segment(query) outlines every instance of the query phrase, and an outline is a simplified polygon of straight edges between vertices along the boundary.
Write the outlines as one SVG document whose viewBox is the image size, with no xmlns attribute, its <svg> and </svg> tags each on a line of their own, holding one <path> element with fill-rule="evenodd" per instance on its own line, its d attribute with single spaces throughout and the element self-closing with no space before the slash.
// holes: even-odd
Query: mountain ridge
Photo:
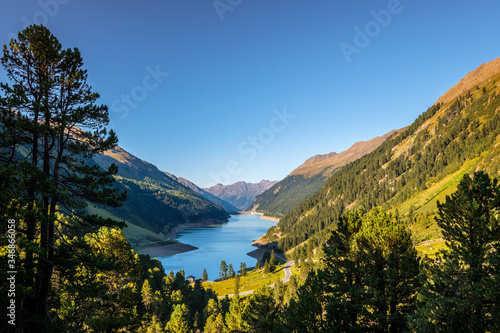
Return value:
<svg viewBox="0 0 500 333">
<path fill-rule="evenodd" d="M 184 178 L 180 177 L 176 180 L 185 186 L 200 194 L 206 198 L 206 199 L 223 207 L 228 213 L 233 214 L 238 213 L 239 209 L 230 203 L 204 190 L 192 182 Z"/>
<path fill-rule="evenodd" d="M 460 81 L 447 91 L 435 102 L 437 103 L 447 103 L 453 100 L 462 94 L 469 90 L 473 90 L 477 86 L 481 85 L 485 82 L 490 80 L 500 72 L 500 57 L 486 63 L 481 64 L 478 68 L 470 72 L 464 77 Z"/>
<path fill-rule="evenodd" d="M 285 251 L 298 247 L 306 241 L 310 239 L 318 245 L 323 242 L 344 210 L 357 206 L 361 206 L 367 209 L 377 206 L 395 212 L 402 222 L 410 226 L 413 238 L 415 242 L 442 237 L 441 233 L 435 222 L 438 201 L 444 201 L 447 195 L 452 194 L 464 174 L 482 170 L 493 176 L 500 177 L 500 78 L 499 58 L 480 66 L 457 83 L 458 87 L 449 89 L 436 103 L 423 113 L 409 126 L 399 133 L 392 136 L 372 152 L 348 164 L 332 175 L 319 191 L 298 205 L 279 221 L 278 227 L 281 237 L 278 242 L 278 246 Z M 457 91 L 463 92 L 454 98 L 449 98 Z M 482 80 L 482 86 L 477 86 L 478 78 Z"/>
<path fill-rule="evenodd" d="M 104 208 L 109 212 L 118 217 L 154 232 L 166 234 L 177 225 L 187 223 L 219 223 L 228 220 L 229 216 L 228 212 L 218 204 L 211 202 L 200 194 L 187 187 L 178 181 L 176 176 L 159 170 L 156 166 L 129 153 L 119 146 L 118 146 L 101 154 L 94 156 L 93 161 L 106 170 L 113 163 L 118 166 L 118 173 L 115 177 L 115 186 L 127 192 L 127 199 L 122 207 L 112 208 Z"/>
<path fill-rule="evenodd" d="M 219 198 L 228 202 L 236 207 L 240 210 L 243 211 L 249 207 L 254 201 L 256 196 L 262 193 L 278 182 L 276 181 L 263 180 L 258 183 L 249 183 L 242 181 L 240 181 L 230 185 L 217 184 L 209 188 L 204 188 L 203 190 Z"/>
<path fill-rule="evenodd" d="M 394 130 L 366 141 L 361 141 L 354 144 L 346 150 L 340 153 L 330 152 L 332 153 L 321 155 L 316 155 L 308 159 L 302 164 L 294 170 L 282 180 L 258 196 L 248 210 L 255 211 L 274 218 L 279 218 L 287 214 L 298 204 L 320 190 L 329 177 L 343 166 L 348 163 L 359 158 L 375 149 L 389 137 L 403 130 Z"/>
</svg>

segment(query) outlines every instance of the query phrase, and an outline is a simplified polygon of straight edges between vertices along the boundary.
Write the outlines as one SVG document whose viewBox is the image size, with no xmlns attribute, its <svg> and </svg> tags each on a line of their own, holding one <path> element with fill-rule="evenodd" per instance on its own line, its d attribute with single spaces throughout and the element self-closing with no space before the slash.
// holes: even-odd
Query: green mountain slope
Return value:
<svg viewBox="0 0 500 333">
<path fill-rule="evenodd" d="M 317 155 L 308 159 L 285 178 L 257 197 L 254 202 L 247 210 L 256 211 L 262 213 L 267 216 L 278 217 L 282 217 L 289 212 L 301 202 L 313 194 L 319 191 L 332 174 L 348 163 L 357 159 L 371 152 L 386 140 L 389 136 L 393 135 L 396 131 L 391 132 L 379 137 L 374 138 L 370 140 L 356 143 L 351 147 L 345 151 L 338 154 L 334 152 L 323 155 Z"/>
<path fill-rule="evenodd" d="M 411 227 L 416 241 L 440 237 L 440 231 L 434 224 L 433 217 L 436 211 L 436 203 L 454 190 L 462 175 L 480 169 L 498 177 L 500 164 L 500 58 L 481 66 L 475 71 L 470 73 L 454 87 L 441 97 L 439 101 L 420 116 L 414 123 L 401 133 L 394 135 L 372 152 L 348 164 L 332 175 L 320 191 L 301 203 L 282 219 L 278 225 L 282 235 L 279 244 L 280 248 L 288 250 L 311 238 L 319 244 L 334 224 L 343 210 L 360 204 L 367 209 L 376 206 L 394 210 Z"/>
<path fill-rule="evenodd" d="M 176 177 L 160 170 L 152 164 L 139 159 L 119 147 L 93 158 L 103 169 L 114 163 L 119 167 L 116 186 L 127 191 L 127 200 L 121 208 L 108 208 L 110 213 L 129 222 L 157 233 L 167 233 L 175 226 L 182 223 L 205 222 L 217 222 L 226 221 L 229 215 L 220 205 L 212 203 L 199 194 L 186 187 L 177 181 Z"/>
</svg>

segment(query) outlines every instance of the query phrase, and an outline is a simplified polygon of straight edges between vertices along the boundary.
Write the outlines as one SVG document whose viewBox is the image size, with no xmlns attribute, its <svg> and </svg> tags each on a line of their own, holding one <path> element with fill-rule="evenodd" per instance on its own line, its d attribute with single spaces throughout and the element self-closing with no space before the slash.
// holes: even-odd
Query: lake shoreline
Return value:
<svg viewBox="0 0 500 333">
<path fill-rule="evenodd" d="M 229 220 L 230 219 L 221 220 L 211 219 L 207 219 L 199 222 L 189 223 L 183 223 L 178 225 L 173 228 L 166 234 L 164 236 L 169 238 L 171 239 L 175 239 L 181 231 L 187 228 L 196 227 L 205 227 L 210 226 L 221 225 L 228 222 Z"/>
<path fill-rule="evenodd" d="M 178 234 L 183 230 L 187 228 L 196 227 L 204 227 L 211 226 L 220 225 L 229 221 L 228 219 L 222 220 L 211 219 L 207 219 L 202 221 L 193 223 L 183 223 L 178 225 L 171 229 L 168 233 L 163 235 L 164 236 L 170 239 L 174 242 L 170 244 L 158 245 L 144 246 L 139 249 L 135 249 L 135 252 L 139 254 L 147 254 L 151 256 L 156 258 L 169 256 L 196 250 L 199 248 L 188 244 L 182 243 L 174 240 Z"/>
<path fill-rule="evenodd" d="M 258 249 L 250 244 L 263 236 L 270 227 L 274 226 L 276 222 L 263 219 L 257 214 L 245 213 L 232 216 L 228 223 L 217 221 L 205 221 L 201 223 L 191 223 L 178 226 L 165 236 L 172 237 L 177 236 L 174 240 L 200 248 L 195 252 L 190 246 L 177 248 L 177 245 L 169 245 L 151 249 L 143 250 L 158 258 L 166 271 L 174 271 L 184 270 L 185 274 L 200 277 L 205 268 L 211 281 L 218 278 L 221 261 L 225 261 L 227 265 L 232 264 L 234 269 L 240 266 L 240 263 L 245 262 L 249 270 L 258 260 L 262 261 L 266 248 Z"/>
<path fill-rule="evenodd" d="M 272 217 L 264 215 L 264 213 L 259 212 L 255 211 L 252 211 L 248 213 L 260 215 L 260 218 L 262 219 L 271 220 L 269 221 L 279 222 L 280 220 L 280 218 Z"/>
<path fill-rule="evenodd" d="M 147 254 L 153 257 L 159 258 L 160 257 L 164 257 L 186 252 L 193 251 L 198 249 L 197 247 L 179 242 L 175 242 L 175 243 L 163 245 L 155 246 L 144 247 L 139 249 L 133 250 L 138 254 Z"/>
</svg>

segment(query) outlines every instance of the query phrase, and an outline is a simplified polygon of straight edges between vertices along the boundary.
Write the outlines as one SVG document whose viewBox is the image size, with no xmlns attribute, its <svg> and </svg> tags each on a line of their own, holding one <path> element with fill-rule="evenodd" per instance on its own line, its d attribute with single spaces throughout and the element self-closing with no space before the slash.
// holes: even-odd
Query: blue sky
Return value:
<svg viewBox="0 0 500 333">
<path fill-rule="evenodd" d="M 408 125 L 469 71 L 500 56 L 498 17 L 500 6 L 498 1 L 366 0 L 145 0 L 98 1 L 94 0 L 5 0 L 0 5 L 0 40 L 2 44 L 29 23 L 44 23 L 65 47 L 78 47 L 82 53 L 91 85 L 101 96 L 101 102 L 110 106 L 111 126 L 117 131 L 121 147 L 140 158 L 157 165 L 160 169 L 188 179 L 203 187 L 219 182 L 227 184 L 242 180 L 256 183 L 262 179 L 280 180 L 312 155 L 344 151 L 357 141 L 366 140 Z M 0 72 L 0 81 L 7 81 L 3 68 Z"/>
</svg>

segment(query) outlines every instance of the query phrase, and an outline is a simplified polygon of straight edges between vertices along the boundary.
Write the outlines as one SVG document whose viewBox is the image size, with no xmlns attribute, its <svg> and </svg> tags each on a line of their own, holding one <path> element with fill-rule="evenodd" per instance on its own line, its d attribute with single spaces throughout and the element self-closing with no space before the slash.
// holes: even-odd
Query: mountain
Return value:
<svg viewBox="0 0 500 333">
<path fill-rule="evenodd" d="M 382 136 L 377 137 L 370 140 L 356 143 L 348 149 L 340 153 L 333 152 L 328 154 L 320 155 L 316 155 L 308 159 L 281 181 L 276 184 L 266 191 L 258 196 L 248 210 L 257 211 L 269 216 L 277 217 L 281 217 L 288 213 L 301 202 L 321 189 L 321 188 L 332 174 L 346 164 L 359 158 L 369 153 L 379 146 L 389 137 L 399 131 L 392 131 Z"/>
<path fill-rule="evenodd" d="M 229 185 L 218 184 L 209 188 L 202 189 L 205 191 L 213 195 L 230 203 L 242 211 L 249 207 L 253 202 L 256 196 L 262 193 L 278 182 L 276 181 L 263 180 L 258 183 L 247 183 L 242 181 Z"/>
<path fill-rule="evenodd" d="M 318 192 L 301 203 L 280 220 L 278 227 L 281 237 L 277 245 L 283 250 L 290 250 L 311 238 L 316 244 L 324 241 L 343 211 L 354 206 L 363 206 L 366 210 L 378 205 L 387 210 L 393 210 L 402 221 L 411 227 L 415 242 L 442 237 L 434 219 L 437 209 L 437 201 L 444 201 L 446 196 L 454 192 L 464 174 L 482 170 L 495 177 L 500 176 L 500 58 L 481 66 L 466 76 L 439 99 L 435 104 L 422 114 L 407 128 L 393 135 L 372 152 L 346 165 L 332 175 Z"/>
<path fill-rule="evenodd" d="M 204 190 L 200 188 L 195 184 L 188 180 L 181 177 L 177 178 L 177 180 L 180 183 L 194 191 L 200 194 L 204 197 L 211 202 L 218 204 L 224 208 L 228 213 L 236 213 L 240 210 L 239 209 L 230 203 Z"/>
<path fill-rule="evenodd" d="M 207 222 L 217 222 L 226 221 L 230 215 L 219 205 L 211 202 L 201 195 L 180 183 L 176 177 L 166 172 L 160 171 L 157 167 L 130 154 L 120 147 L 117 147 L 93 158 L 95 162 L 105 169 L 113 163 L 117 165 L 119 170 L 116 179 L 116 186 L 127 191 L 127 199 L 123 206 L 118 208 L 106 208 L 112 215 L 157 233 L 167 233 L 174 227 L 182 223 Z"/>
</svg>

